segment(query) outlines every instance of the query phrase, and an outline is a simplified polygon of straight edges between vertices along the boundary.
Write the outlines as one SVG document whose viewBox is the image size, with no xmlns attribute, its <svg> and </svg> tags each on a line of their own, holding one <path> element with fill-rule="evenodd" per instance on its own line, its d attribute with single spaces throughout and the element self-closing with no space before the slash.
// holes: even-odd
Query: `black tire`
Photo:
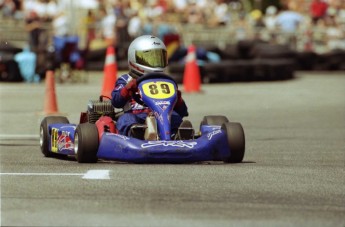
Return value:
<svg viewBox="0 0 345 227">
<path fill-rule="evenodd" d="M 203 120 L 201 122 L 200 126 L 203 125 L 215 125 L 220 126 L 224 123 L 225 123 L 229 122 L 228 118 L 226 116 L 218 115 L 207 115 L 209 116 L 204 116 Z"/>
<path fill-rule="evenodd" d="M 75 134 L 74 141 L 74 146 L 75 156 L 78 162 L 81 163 L 96 163 L 98 158 L 97 157 L 97 153 L 99 145 L 98 132 L 98 130 L 95 124 L 88 123 L 78 124 Z"/>
<path fill-rule="evenodd" d="M 47 116 L 49 117 L 45 117 L 41 122 L 40 127 L 40 145 L 41 151 L 44 155 L 46 157 L 51 157 L 53 153 L 49 150 L 50 133 L 48 127 L 51 124 L 61 123 L 65 124 L 69 124 L 69 120 L 66 117 L 62 116 Z"/>
<path fill-rule="evenodd" d="M 243 128 L 241 124 L 240 123 L 232 122 L 227 122 L 222 125 L 221 129 L 225 131 L 227 135 L 228 145 L 229 143 L 230 150 L 229 152 L 231 153 L 230 157 L 225 160 L 224 161 L 224 162 L 229 163 L 239 163 L 243 160 L 245 152 L 245 136 Z"/>
</svg>

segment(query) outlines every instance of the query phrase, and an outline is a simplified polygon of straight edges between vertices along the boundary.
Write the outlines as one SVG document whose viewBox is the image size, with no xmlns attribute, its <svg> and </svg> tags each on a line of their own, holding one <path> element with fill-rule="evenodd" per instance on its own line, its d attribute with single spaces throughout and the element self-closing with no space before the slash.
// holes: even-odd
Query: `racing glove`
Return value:
<svg viewBox="0 0 345 227">
<path fill-rule="evenodd" d="M 126 86 L 122 88 L 120 92 L 121 96 L 126 99 L 130 99 L 137 90 L 137 83 L 136 79 L 133 79 L 125 85 Z"/>
</svg>

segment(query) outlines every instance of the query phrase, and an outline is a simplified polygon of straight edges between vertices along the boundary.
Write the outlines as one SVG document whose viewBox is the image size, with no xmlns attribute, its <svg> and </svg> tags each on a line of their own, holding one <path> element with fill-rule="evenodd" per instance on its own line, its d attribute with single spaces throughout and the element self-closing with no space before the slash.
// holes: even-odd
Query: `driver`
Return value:
<svg viewBox="0 0 345 227">
<path fill-rule="evenodd" d="M 117 79 L 114 90 L 112 92 L 112 97 L 111 101 L 113 106 L 116 108 L 123 108 L 124 114 L 120 116 L 117 122 L 117 128 L 120 134 L 134 137 L 138 137 L 133 129 L 135 125 L 144 124 L 146 118 L 150 110 L 146 107 L 139 104 L 133 99 L 133 95 L 137 90 L 137 83 L 136 79 L 146 73 L 159 72 L 163 72 L 167 66 L 167 54 L 166 47 L 160 39 L 154 36 L 148 35 L 143 35 L 133 40 L 128 49 L 128 59 L 129 73 L 122 75 Z M 177 101 L 171 116 L 171 125 L 172 135 L 177 132 L 178 127 L 181 125 L 183 117 L 188 116 L 188 110 L 186 105 L 181 96 L 181 92 L 177 90 L 178 96 Z"/>
</svg>

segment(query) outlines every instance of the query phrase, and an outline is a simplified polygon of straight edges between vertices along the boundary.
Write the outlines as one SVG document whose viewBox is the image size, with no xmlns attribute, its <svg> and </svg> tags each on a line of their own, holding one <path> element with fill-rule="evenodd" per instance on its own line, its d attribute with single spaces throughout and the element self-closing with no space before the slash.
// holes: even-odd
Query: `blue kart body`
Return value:
<svg viewBox="0 0 345 227">
<path fill-rule="evenodd" d="M 118 134 L 116 130 L 105 130 L 110 128 L 114 121 L 107 116 L 102 116 L 96 123 L 89 126 L 95 133 L 83 133 L 81 125 L 71 124 L 67 121 L 63 122 L 49 121 L 41 126 L 41 148 L 43 153 L 47 156 L 53 153 L 76 156 L 81 156 L 82 152 L 91 152 L 89 147 L 93 146 L 95 159 L 91 159 L 92 161 L 80 161 L 77 157 L 78 162 L 94 162 L 98 159 L 140 163 L 186 163 L 206 161 L 228 161 L 232 154 L 231 146 L 229 143 L 229 133 L 226 128 L 220 125 L 201 124 L 199 133 L 194 138 L 186 140 L 176 140 L 172 139 L 170 124 L 170 116 L 177 99 L 177 85 L 170 77 L 159 74 L 159 78 L 157 75 L 149 76 L 142 80 L 138 80 L 138 88 L 141 100 L 151 109 L 157 123 L 157 140 L 147 140 L 139 139 Z M 86 135 L 91 136 L 86 139 Z M 80 143 L 88 143 L 84 145 Z"/>
<path fill-rule="evenodd" d="M 97 153 L 97 158 L 99 159 L 141 163 L 162 163 L 166 162 L 177 163 L 182 163 L 206 161 L 217 161 L 224 160 L 230 156 L 226 133 L 221 130 L 219 126 L 202 126 L 201 129 L 202 136 L 193 140 L 167 140 L 151 141 L 141 140 L 113 133 L 106 132 L 102 135 Z M 58 130 L 57 150 L 52 142 L 54 139 L 50 141 L 50 152 L 66 155 L 75 155 L 74 146 L 75 124 L 53 124 L 49 126 L 51 130 Z"/>
<path fill-rule="evenodd" d="M 207 161 L 212 160 L 224 160 L 229 157 L 229 149 L 226 137 L 226 135 L 218 128 L 205 127 L 205 130 L 211 130 L 195 140 L 176 140 L 144 141 L 115 134 L 107 133 L 102 137 L 99 149 L 97 154 L 99 158 L 125 161 L 142 162 L 171 162 L 175 163 Z"/>
</svg>

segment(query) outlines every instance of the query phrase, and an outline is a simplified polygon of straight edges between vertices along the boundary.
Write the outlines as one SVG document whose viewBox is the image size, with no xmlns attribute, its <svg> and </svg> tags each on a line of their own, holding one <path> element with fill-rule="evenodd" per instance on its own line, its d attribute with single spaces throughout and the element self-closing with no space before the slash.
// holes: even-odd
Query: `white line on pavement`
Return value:
<svg viewBox="0 0 345 227">
<path fill-rule="evenodd" d="M 85 173 L 83 177 L 81 178 L 85 179 L 110 179 L 109 172 L 109 170 L 88 170 L 86 174 Z"/>
<path fill-rule="evenodd" d="M 85 174 L 71 173 L 0 173 L 0 175 L 4 175 L 19 176 L 82 176 Z"/>
<path fill-rule="evenodd" d="M 97 180 L 110 179 L 109 172 L 109 170 L 88 170 L 85 174 L 79 173 L 0 173 L 0 175 L 15 176 L 82 176 L 82 179 L 92 179 Z"/>
<path fill-rule="evenodd" d="M 14 134 L 8 135 L 4 134 L 0 134 L 0 140 L 14 140 L 31 139 L 39 139 L 39 135 L 37 134 L 38 135 L 28 134 Z"/>
</svg>

